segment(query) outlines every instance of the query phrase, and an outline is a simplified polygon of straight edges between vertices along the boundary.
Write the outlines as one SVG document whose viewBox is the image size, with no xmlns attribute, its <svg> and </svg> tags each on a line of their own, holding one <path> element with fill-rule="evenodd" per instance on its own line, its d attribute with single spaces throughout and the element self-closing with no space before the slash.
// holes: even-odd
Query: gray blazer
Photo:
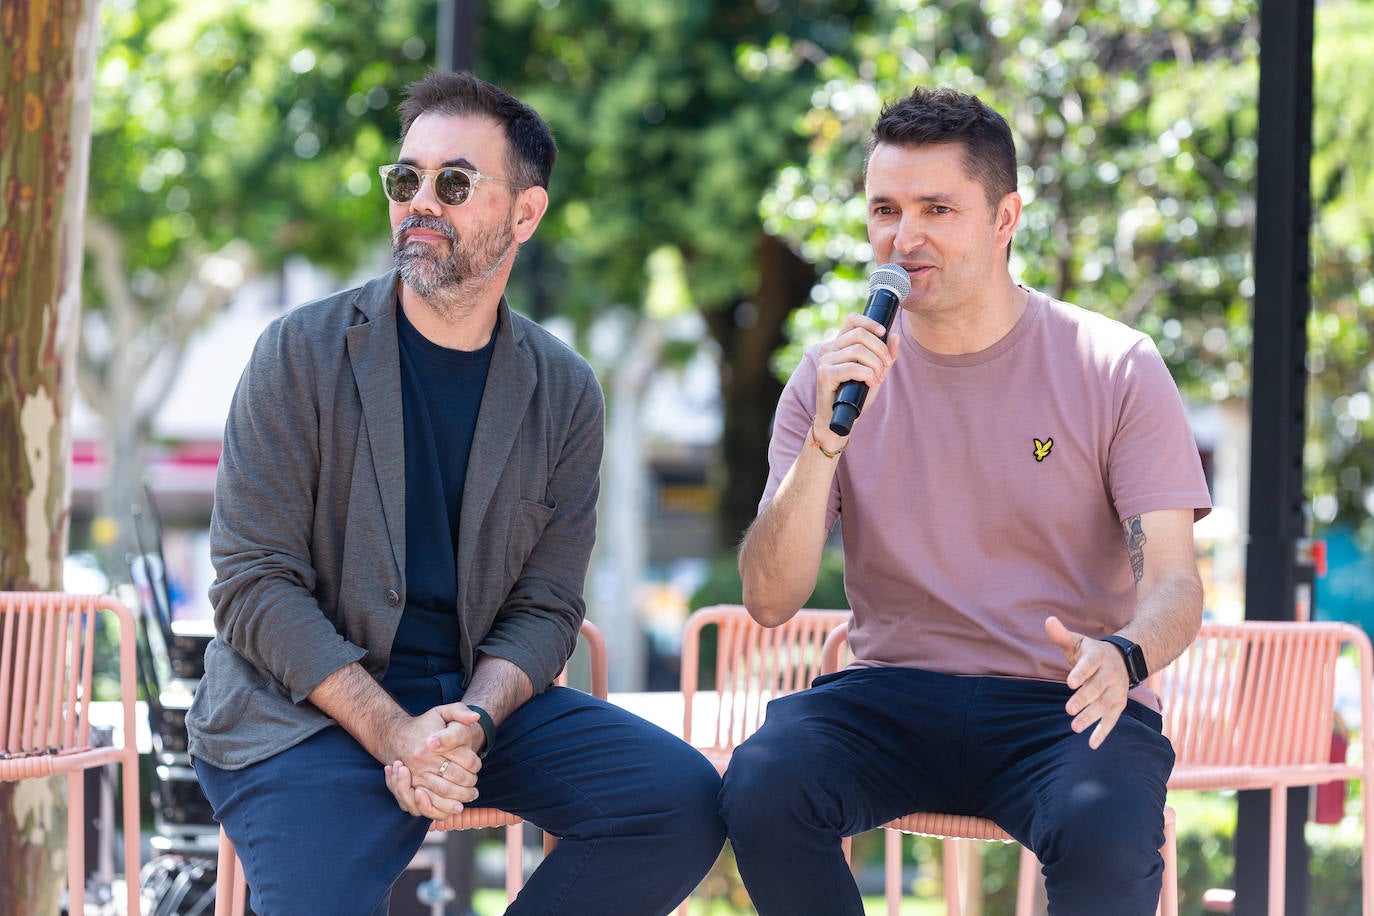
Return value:
<svg viewBox="0 0 1374 916">
<path fill-rule="evenodd" d="M 354 660 L 379 679 L 384 674 L 406 595 L 403 426 L 396 317 L 397 278 L 394 272 L 294 310 L 273 322 L 261 336 L 235 393 L 226 426 L 210 534 L 216 579 L 210 589 L 217 635 L 206 651 L 206 669 L 187 717 L 191 754 L 221 768 L 234 769 L 265 759 L 299 742 L 332 722 L 305 699 L 324 678 Z M 507 659 L 525 671 L 538 692 L 548 687 L 571 654 L 585 609 L 582 591 L 593 540 L 603 442 L 604 401 L 593 372 L 582 358 L 535 323 L 510 311 L 503 299 L 497 336 L 469 458 L 457 551 L 461 670 L 471 673 L 479 652 Z"/>
</svg>

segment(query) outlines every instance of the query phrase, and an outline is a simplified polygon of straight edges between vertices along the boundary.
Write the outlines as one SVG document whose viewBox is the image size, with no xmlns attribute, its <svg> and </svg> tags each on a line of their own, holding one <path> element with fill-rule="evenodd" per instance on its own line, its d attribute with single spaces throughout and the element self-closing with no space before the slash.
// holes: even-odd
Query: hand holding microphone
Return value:
<svg viewBox="0 0 1374 916">
<path fill-rule="evenodd" d="M 863 314 L 882 325 L 885 331 L 881 339 L 885 340 L 902 302 L 910 292 L 911 283 L 906 271 L 898 265 L 890 263 L 876 269 L 870 276 L 868 300 Z M 868 383 L 858 380 L 848 380 L 839 385 L 833 406 L 833 412 L 829 427 L 832 432 L 842 436 L 848 436 L 855 420 L 861 412 L 869 391 Z"/>
</svg>

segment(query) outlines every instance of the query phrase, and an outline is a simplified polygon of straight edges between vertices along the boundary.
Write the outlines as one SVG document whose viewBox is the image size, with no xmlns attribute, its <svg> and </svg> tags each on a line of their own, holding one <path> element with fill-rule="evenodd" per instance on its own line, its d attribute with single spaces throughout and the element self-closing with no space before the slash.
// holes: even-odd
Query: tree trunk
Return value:
<svg viewBox="0 0 1374 916">
<path fill-rule="evenodd" d="M 768 476 L 767 453 L 773 414 L 783 387 L 770 368 L 771 355 L 783 344 L 785 323 L 793 311 L 806 304 L 817 278 L 813 266 L 802 259 L 782 241 L 761 232 L 758 242 L 759 285 L 752 299 L 706 314 L 711 334 L 721 348 L 721 394 L 724 416 L 721 450 L 722 499 L 717 523 L 721 548 L 734 550 L 748 525 L 752 522 Z"/>
<path fill-rule="evenodd" d="M 253 272 L 251 252 L 243 242 L 233 241 L 209 256 L 201 255 L 189 244 L 179 253 L 177 262 L 163 271 L 165 290 L 156 298 L 141 297 L 133 288 L 125 241 L 110 223 L 88 216 L 85 225 L 86 249 L 91 268 L 85 284 L 99 291 L 104 310 L 86 312 L 82 328 L 95 328 L 95 333 L 84 332 L 78 351 L 77 388 L 87 405 L 100 417 L 106 472 L 97 509 L 99 517 L 109 521 L 117 534 L 104 559 L 106 572 L 114 579 L 127 572 L 123 562 L 138 549 L 138 539 L 133 532 L 133 509 L 144 505 L 143 474 L 155 416 L 171 394 L 181 372 L 193 334 L 224 307 Z"/>
<path fill-rule="evenodd" d="M 5 0 L 0 20 L 0 278 L 0 495 L 0 589 L 60 589 L 69 517 L 70 412 L 77 323 L 80 302 L 81 236 L 88 163 L 90 114 L 96 42 L 97 0 Z M 14 916 L 48 916 L 57 912 L 65 875 L 66 817 L 62 802 L 63 777 L 0 784 L 0 908 Z"/>
</svg>

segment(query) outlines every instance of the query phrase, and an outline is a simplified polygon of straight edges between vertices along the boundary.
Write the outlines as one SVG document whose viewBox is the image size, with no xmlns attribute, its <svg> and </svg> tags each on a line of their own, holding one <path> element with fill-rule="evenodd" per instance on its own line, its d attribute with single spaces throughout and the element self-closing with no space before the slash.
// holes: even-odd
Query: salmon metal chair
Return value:
<svg viewBox="0 0 1374 916">
<path fill-rule="evenodd" d="M 803 609 L 779 627 L 767 628 L 753 620 L 742 605 L 718 605 L 700 609 L 688 617 L 683 634 L 680 687 L 684 705 L 683 738 L 698 748 L 723 775 L 734 748 L 755 732 L 763 722 L 768 700 L 807 688 L 822 671 L 822 650 L 827 633 L 849 621 L 850 611 Z M 716 628 L 714 689 L 718 703 L 714 717 L 693 715 L 698 692 L 702 634 L 709 627 Z M 684 916 L 688 908 L 685 900 L 677 911 Z M 697 739 L 705 733 L 707 745 Z"/>
<path fill-rule="evenodd" d="M 1233 625 L 1207 621 L 1185 654 L 1148 680 L 1163 701 L 1165 733 L 1174 745 L 1177 760 L 1167 787 L 1172 791 L 1270 790 L 1271 794 L 1268 913 L 1275 916 L 1283 914 L 1286 886 L 1286 788 L 1312 786 L 1339 779 L 1363 779 L 1368 786 L 1374 761 L 1369 730 L 1361 728 L 1361 763 L 1330 763 L 1330 740 L 1335 721 L 1336 665 L 1342 650 L 1349 651 L 1359 666 L 1361 722 L 1374 722 L 1370 699 L 1372 670 L 1369 639 L 1361 629 L 1344 623 L 1244 621 Z M 1364 915 L 1374 916 L 1374 815 L 1374 800 L 1362 789 L 1365 838 L 1362 851 Z"/>
<path fill-rule="evenodd" d="M 430 831 L 467 830 L 498 827 L 506 827 L 506 890 L 508 903 L 514 900 L 523 884 L 523 865 L 522 820 L 513 814 L 493 808 L 465 808 L 458 813 L 432 823 Z M 221 828 L 217 867 L 215 916 L 243 916 L 246 907 L 247 889 L 241 864 L 238 860 L 232 843 Z M 584 619 L 579 633 L 587 644 L 590 673 L 590 694 L 604 700 L 608 694 L 608 661 L 604 637 L 593 623 Z M 546 855 L 557 842 L 552 836 L 544 834 L 544 847 Z M 558 686 L 567 686 L 567 668 L 554 681 Z"/>
<path fill-rule="evenodd" d="M 953 843 L 969 840 L 1016 842 L 1014 838 L 991 820 L 976 817 L 929 812 L 915 812 L 881 825 L 885 832 L 885 894 L 889 916 L 898 916 L 901 901 L 902 833 L 918 834 L 943 840 L 942 856 L 946 913 L 950 916 L 961 916 L 964 908 L 961 877 Z M 1175 812 L 1167 806 L 1164 810 L 1164 844 L 1160 850 L 1164 863 L 1164 871 L 1157 913 L 1161 916 L 1178 916 L 1177 866 Z M 1038 863 L 1033 854 L 1023 848 L 1022 861 L 1019 873 L 1016 916 L 1031 916 L 1035 907 L 1036 869 Z M 829 634 L 824 647 L 824 667 L 826 672 L 841 670 L 848 659 L 847 627 L 837 627 Z"/>
<path fill-rule="evenodd" d="M 763 725 L 767 703 L 772 699 L 804 689 L 822 672 L 822 649 L 829 631 L 848 622 L 850 611 L 803 609 L 778 627 L 768 628 L 754 621 L 742 605 L 718 605 L 700 609 L 688 617 L 683 634 L 680 687 L 684 703 L 683 738 L 697 747 L 724 774 L 733 749 Z M 716 627 L 714 688 L 718 702 L 717 714 L 711 722 L 694 722 L 694 705 L 698 690 L 702 634 L 707 627 Z M 709 743 L 701 746 L 696 739 L 705 729 Z"/>
<path fill-rule="evenodd" d="M 1267 789 L 1271 795 L 1268 914 L 1282 916 L 1285 898 L 1287 788 L 1317 785 L 1335 780 L 1361 779 L 1363 804 L 1362 895 L 1364 916 L 1374 916 L 1374 704 L 1371 700 L 1374 661 L 1368 636 L 1359 627 L 1337 622 L 1244 622 L 1227 625 L 1208 621 L 1187 651 L 1150 681 L 1163 700 L 1165 733 L 1175 746 L 1176 764 L 1168 785 L 1170 791 Z M 1361 717 L 1359 761 L 1333 764 L 1329 759 L 1335 716 L 1337 661 L 1344 650 L 1357 662 Z"/>
<path fill-rule="evenodd" d="M 135 624 L 129 609 L 112 597 L 51 592 L 0 592 L 0 782 L 67 775 L 68 913 L 84 913 L 85 860 L 84 770 L 112 763 L 122 764 L 123 838 L 128 914 L 140 913 L 140 827 L 136 709 Z M 119 746 L 93 747 L 90 736 L 96 617 L 104 611 L 117 623 L 122 734 Z"/>
</svg>

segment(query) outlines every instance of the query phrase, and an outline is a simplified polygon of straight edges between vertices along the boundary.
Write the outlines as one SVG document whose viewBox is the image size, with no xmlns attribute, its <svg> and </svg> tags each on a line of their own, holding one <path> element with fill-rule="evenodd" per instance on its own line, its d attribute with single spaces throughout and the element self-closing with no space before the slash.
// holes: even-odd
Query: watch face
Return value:
<svg viewBox="0 0 1374 916">
<path fill-rule="evenodd" d="M 1123 637 L 1114 635 L 1102 639 L 1112 644 L 1121 652 L 1127 671 L 1130 687 L 1136 686 L 1148 676 L 1148 672 L 1142 650 L 1139 645 Z"/>
<path fill-rule="evenodd" d="M 1127 664 L 1133 686 L 1144 680 L 1147 675 L 1142 651 L 1138 645 L 1133 645 L 1126 655 Z"/>
</svg>

